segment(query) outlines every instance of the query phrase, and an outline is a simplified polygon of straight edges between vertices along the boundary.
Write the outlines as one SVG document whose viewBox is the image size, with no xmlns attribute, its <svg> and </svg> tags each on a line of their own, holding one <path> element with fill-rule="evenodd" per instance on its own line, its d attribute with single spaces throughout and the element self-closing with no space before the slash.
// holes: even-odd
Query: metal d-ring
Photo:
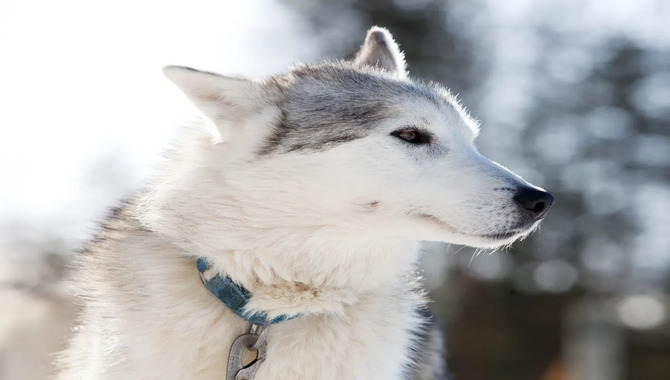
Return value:
<svg viewBox="0 0 670 380">
<path fill-rule="evenodd" d="M 254 343 L 253 348 L 254 350 L 258 350 L 266 341 L 267 337 L 271 324 L 270 319 L 266 318 L 263 325 L 259 325 L 253 324 L 250 330 L 250 333 L 258 335 L 258 340 Z"/>
</svg>

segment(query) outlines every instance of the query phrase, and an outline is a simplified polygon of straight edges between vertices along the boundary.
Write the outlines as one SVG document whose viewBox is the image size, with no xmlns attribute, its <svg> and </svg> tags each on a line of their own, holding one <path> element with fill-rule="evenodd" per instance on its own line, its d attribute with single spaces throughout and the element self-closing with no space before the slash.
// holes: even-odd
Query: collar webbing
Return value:
<svg viewBox="0 0 670 380">
<path fill-rule="evenodd" d="M 207 271 L 212 267 L 205 258 L 197 258 L 197 268 L 201 275 L 201 278 L 205 287 L 238 316 L 256 325 L 263 325 L 267 319 L 267 314 L 259 312 L 251 314 L 246 312 L 244 308 L 252 296 L 250 292 L 242 286 L 233 282 L 231 278 L 227 276 L 223 276 L 217 272 L 213 277 L 209 278 Z M 297 317 L 295 316 L 281 315 L 269 321 L 274 324 Z"/>
</svg>

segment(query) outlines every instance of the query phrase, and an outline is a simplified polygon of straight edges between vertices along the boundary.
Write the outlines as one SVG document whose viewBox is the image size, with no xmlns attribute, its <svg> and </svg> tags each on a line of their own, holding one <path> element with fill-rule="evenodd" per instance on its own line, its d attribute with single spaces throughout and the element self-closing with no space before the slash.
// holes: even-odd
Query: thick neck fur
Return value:
<svg viewBox="0 0 670 380">
<path fill-rule="evenodd" d="M 352 232 L 351 225 L 371 225 L 363 205 L 344 205 L 350 209 L 342 213 L 342 204 L 323 202 L 308 204 L 314 197 L 301 197 L 315 191 L 297 178 L 294 195 L 262 188 L 273 185 L 261 181 L 264 172 L 282 170 L 275 162 L 243 163 L 230 162 L 224 155 L 232 153 L 212 143 L 207 135 L 198 133 L 172 154 L 171 160 L 181 162 L 157 179 L 157 184 L 141 198 L 138 209 L 141 223 L 188 255 L 208 258 L 215 268 L 250 290 L 253 296 L 248 306 L 249 312 L 262 311 L 272 317 L 282 314 L 341 314 L 346 306 L 356 304 L 362 296 L 412 280 L 418 249 L 417 242 L 387 235 L 382 224 L 378 233 Z M 245 171 L 242 167 L 246 165 L 252 169 Z"/>
</svg>

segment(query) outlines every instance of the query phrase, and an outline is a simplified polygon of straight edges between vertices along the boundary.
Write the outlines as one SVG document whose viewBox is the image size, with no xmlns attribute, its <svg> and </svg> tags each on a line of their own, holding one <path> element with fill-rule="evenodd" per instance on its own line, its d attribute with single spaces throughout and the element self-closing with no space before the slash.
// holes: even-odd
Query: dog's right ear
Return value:
<svg viewBox="0 0 670 380">
<path fill-rule="evenodd" d="M 196 70 L 188 67 L 176 66 L 168 66 L 163 69 L 164 74 L 179 87 L 182 91 L 200 111 L 216 125 L 222 139 L 227 140 L 234 130 L 250 118 L 263 113 L 266 109 L 274 106 L 273 97 L 273 89 L 267 85 L 247 79 L 222 76 L 214 73 Z"/>
<path fill-rule="evenodd" d="M 404 56 L 399 47 L 387 29 L 374 26 L 368 30 L 365 41 L 356 55 L 354 59 L 354 63 L 360 66 L 368 66 L 377 67 L 396 75 L 400 77 L 407 77 L 406 66 Z"/>
</svg>

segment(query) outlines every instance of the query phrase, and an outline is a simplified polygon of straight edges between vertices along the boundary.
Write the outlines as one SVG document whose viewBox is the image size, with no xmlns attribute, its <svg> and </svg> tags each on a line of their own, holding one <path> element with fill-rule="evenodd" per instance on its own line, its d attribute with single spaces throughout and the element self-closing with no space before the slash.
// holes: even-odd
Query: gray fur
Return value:
<svg viewBox="0 0 670 380">
<path fill-rule="evenodd" d="M 275 131 L 258 151 L 260 155 L 276 152 L 282 153 L 300 150 L 322 150 L 369 135 L 382 119 L 395 117 L 392 105 L 400 103 L 410 98 L 423 98 L 441 108 L 453 108 L 457 106 L 453 98 L 444 89 L 390 76 L 378 70 L 362 70 L 350 62 L 334 62 L 313 66 L 302 66 L 294 69 L 285 76 L 275 78 L 275 84 L 282 89 L 283 101 L 279 106 L 282 110 L 282 118 Z"/>
</svg>

